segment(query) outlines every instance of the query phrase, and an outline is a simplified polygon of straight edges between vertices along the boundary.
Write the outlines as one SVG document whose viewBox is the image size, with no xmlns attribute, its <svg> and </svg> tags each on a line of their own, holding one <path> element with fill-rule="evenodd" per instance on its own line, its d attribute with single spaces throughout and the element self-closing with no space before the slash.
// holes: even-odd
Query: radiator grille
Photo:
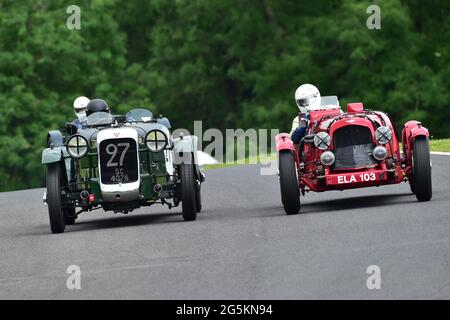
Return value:
<svg viewBox="0 0 450 320">
<path fill-rule="evenodd" d="M 118 139 L 110 139 L 102 141 L 99 146 L 99 151 L 101 175 L 101 180 L 103 184 L 131 183 L 138 180 L 138 169 L 139 171 L 137 160 L 137 145 L 135 140 L 131 138 L 122 138 Z"/>
<path fill-rule="evenodd" d="M 350 125 L 351 126 L 346 126 L 335 131 L 333 135 L 334 151 L 336 158 L 334 168 L 337 169 L 345 169 L 365 167 L 376 164 L 376 160 L 373 157 L 372 153 L 375 146 L 374 145 L 372 135 L 370 129 L 364 126 Z"/>
</svg>

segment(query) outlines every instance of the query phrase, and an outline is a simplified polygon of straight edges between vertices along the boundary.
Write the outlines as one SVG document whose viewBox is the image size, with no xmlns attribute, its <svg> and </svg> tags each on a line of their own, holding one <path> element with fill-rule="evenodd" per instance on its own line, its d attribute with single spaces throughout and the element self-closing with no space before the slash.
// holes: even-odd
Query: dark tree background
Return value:
<svg viewBox="0 0 450 320">
<path fill-rule="evenodd" d="M 430 129 L 434 137 L 450 137 L 450 109 L 448 105 L 450 100 L 450 0 L 375 1 L 334 0 L 330 1 L 266 0 L 81 0 L 71 3 L 61 0 L 0 0 L 0 191 L 41 186 L 45 170 L 39 161 L 48 130 L 62 127 L 65 122 L 74 118 L 72 102 L 79 95 L 106 98 L 115 113 L 125 112 L 133 107 L 146 107 L 170 117 L 175 127 L 191 128 L 194 120 L 204 120 L 204 127 L 230 128 L 243 127 L 287 129 L 296 110 L 293 98 L 294 89 L 303 82 L 316 84 L 324 95 L 338 94 L 343 105 L 351 101 L 364 101 L 367 107 L 388 111 L 397 123 L 413 118 L 423 121 Z M 381 9 L 381 30 L 370 30 L 366 28 L 367 6 L 377 4 Z M 81 9 L 81 30 L 68 30 L 66 7 L 76 3 Z"/>
</svg>

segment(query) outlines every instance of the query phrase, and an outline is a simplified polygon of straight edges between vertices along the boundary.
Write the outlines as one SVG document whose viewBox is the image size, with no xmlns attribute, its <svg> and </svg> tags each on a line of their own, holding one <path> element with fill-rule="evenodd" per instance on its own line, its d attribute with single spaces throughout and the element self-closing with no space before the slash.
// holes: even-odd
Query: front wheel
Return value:
<svg viewBox="0 0 450 320">
<path fill-rule="evenodd" d="M 65 223 L 61 201 L 61 167 L 60 163 L 53 163 L 48 165 L 47 172 L 46 182 L 47 188 L 47 200 L 48 210 L 49 214 L 50 226 L 52 233 L 63 233 L 65 229 Z"/>
<path fill-rule="evenodd" d="M 300 203 L 300 193 L 296 167 L 295 162 L 293 155 L 291 151 L 281 151 L 279 154 L 279 164 L 280 186 L 283 206 L 285 211 L 287 215 L 295 214 L 299 213 L 301 204 Z"/>
<path fill-rule="evenodd" d="M 67 208 L 63 209 L 63 213 L 64 219 L 66 225 L 71 225 L 75 224 L 76 218 L 77 220 L 76 211 L 74 207 L 70 207 L 72 208 Z"/>
<path fill-rule="evenodd" d="M 410 182 L 410 189 L 413 194 L 415 194 L 415 189 L 413 179 L 410 179 L 409 184 Z"/>
<path fill-rule="evenodd" d="M 429 201 L 432 197 L 432 187 L 431 166 L 429 144 L 428 138 L 424 137 L 418 137 L 414 140 L 413 151 L 413 158 L 411 179 L 412 179 L 411 188 L 416 197 L 418 201 Z"/>
<path fill-rule="evenodd" d="M 201 212 L 202 208 L 201 191 L 200 186 L 198 191 L 197 189 L 196 192 L 196 212 L 199 213 Z"/>
<path fill-rule="evenodd" d="M 194 173 L 194 166 L 191 164 L 182 163 L 180 166 L 181 186 L 182 213 L 185 221 L 192 221 L 196 219 L 197 215 L 197 200 L 196 181 Z"/>
</svg>

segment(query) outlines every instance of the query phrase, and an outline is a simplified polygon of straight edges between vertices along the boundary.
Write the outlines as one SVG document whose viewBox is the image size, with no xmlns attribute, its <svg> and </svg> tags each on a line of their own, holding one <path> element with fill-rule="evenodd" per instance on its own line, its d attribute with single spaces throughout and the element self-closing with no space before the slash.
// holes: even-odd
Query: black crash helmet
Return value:
<svg viewBox="0 0 450 320">
<path fill-rule="evenodd" d="M 107 103 L 107 102 L 102 99 L 93 99 L 87 104 L 87 108 L 86 112 L 87 116 L 97 112 L 110 112 L 110 109 Z"/>
</svg>

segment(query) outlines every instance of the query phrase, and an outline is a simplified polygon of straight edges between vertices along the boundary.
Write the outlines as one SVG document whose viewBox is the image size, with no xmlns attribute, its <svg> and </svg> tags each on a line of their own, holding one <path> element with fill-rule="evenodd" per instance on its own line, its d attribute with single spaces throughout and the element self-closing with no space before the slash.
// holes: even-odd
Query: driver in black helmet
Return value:
<svg viewBox="0 0 450 320">
<path fill-rule="evenodd" d="M 109 106 L 105 100 L 101 99 L 93 99 L 87 104 L 86 111 L 86 115 L 89 116 L 94 113 L 99 112 L 105 112 L 110 113 L 110 109 Z"/>
</svg>

